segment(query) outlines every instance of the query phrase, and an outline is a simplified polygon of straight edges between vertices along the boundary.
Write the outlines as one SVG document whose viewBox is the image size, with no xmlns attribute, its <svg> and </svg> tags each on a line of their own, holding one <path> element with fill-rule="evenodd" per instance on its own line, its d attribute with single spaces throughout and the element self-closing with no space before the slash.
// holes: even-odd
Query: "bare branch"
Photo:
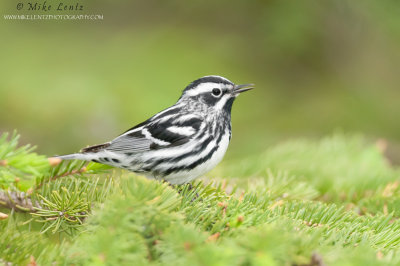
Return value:
<svg viewBox="0 0 400 266">
<path fill-rule="evenodd" d="M 36 208 L 41 208 L 40 204 L 36 202 L 33 202 L 32 200 L 26 193 L 22 192 L 12 191 L 8 191 L 0 190 L 0 206 L 1 206 L 21 212 L 36 212 Z"/>
</svg>

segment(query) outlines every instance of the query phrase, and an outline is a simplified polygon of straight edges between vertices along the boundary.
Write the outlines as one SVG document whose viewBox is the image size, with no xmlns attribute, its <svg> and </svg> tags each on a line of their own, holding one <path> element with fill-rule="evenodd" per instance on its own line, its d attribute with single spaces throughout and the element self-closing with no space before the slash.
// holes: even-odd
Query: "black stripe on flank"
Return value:
<svg viewBox="0 0 400 266">
<path fill-rule="evenodd" d="M 220 134 L 216 144 L 207 155 L 197 160 L 189 165 L 180 166 L 178 167 L 174 167 L 170 168 L 164 172 L 162 174 L 166 176 L 174 172 L 177 172 L 185 170 L 190 170 L 195 168 L 199 165 L 200 165 L 209 160 L 218 149 L 221 141 L 222 137 L 224 134 Z M 194 155 L 201 152 L 204 148 L 202 146 L 202 150 L 198 151 L 193 154 Z M 186 154 L 181 156 L 180 157 L 184 156 L 184 159 L 190 153 Z M 207 146 L 201 145 L 205 147 Z M 156 162 L 155 165 L 157 165 Z"/>
<path fill-rule="evenodd" d="M 196 148 L 189 152 L 181 155 L 177 157 L 171 158 L 167 160 L 162 161 L 164 162 L 178 162 L 183 159 L 197 154 L 202 152 L 209 144 L 214 138 L 214 136 L 209 136 L 209 137 L 197 146 Z M 161 163 L 163 162 L 158 162 Z"/>
<path fill-rule="evenodd" d="M 185 153 L 176 157 L 171 157 L 159 159 L 156 158 L 150 159 L 145 163 L 151 163 L 151 167 L 155 167 L 156 165 L 168 162 L 177 162 L 189 156 L 191 156 L 201 152 L 214 138 L 214 137 L 215 136 L 211 135 L 202 142 L 199 142 L 200 138 L 202 138 L 204 135 L 200 133 L 200 135 L 197 139 L 191 140 L 198 142 L 198 146 L 197 144 L 192 150 L 187 153 Z M 153 144 L 149 147 L 154 150 L 182 145 L 190 140 L 190 137 L 186 137 L 181 140 L 178 141 L 169 145 L 165 146 L 154 144 Z"/>
<path fill-rule="evenodd" d="M 191 170 L 198 166 L 198 165 L 202 164 L 210 159 L 216 151 L 218 149 L 219 145 L 216 145 L 207 155 L 200 159 L 192 163 L 193 164 L 183 166 L 170 168 L 164 172 L 162 174 L 166 176 L 174 172 L 179 172 L 185 170 Z"/>
</svg>

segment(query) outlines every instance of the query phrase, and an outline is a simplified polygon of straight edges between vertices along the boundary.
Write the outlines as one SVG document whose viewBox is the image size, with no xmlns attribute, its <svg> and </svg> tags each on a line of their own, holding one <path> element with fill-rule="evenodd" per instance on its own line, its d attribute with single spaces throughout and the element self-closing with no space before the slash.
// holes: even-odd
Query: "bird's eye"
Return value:
<svg viewBox="0 0 400 266">
<path fill-rule="evenodd" d="M 221 94 L 221 90 L 218 88 L 214 88 L 212 91 L 213 96 L 219 96 Z"/>
</svg>

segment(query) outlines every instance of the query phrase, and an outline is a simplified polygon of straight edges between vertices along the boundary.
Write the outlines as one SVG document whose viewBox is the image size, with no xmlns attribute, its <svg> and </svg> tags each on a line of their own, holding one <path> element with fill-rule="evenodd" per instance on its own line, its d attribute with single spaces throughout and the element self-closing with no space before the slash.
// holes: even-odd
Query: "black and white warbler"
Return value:
<svg viewBox="0 0 400 266">
<path fill-rule="evenodd" d="M 110 142 L 85 148 L 78 153 L 57 157 L 64 160 L 76 159 L 96 162 L 126 169 L 146 176 L 153 179 L 164 180 L 172 184 L 182 184 L 187 183 L 213 169 L 222 159 L 228 147 L 231 137 L 231 110 L 234 100 L 240 93 L 252 89 L 252 84 L 236 85 L 227 79 L 219 76 L 205 76 L 190 83 L 184 90 L 177 103 L 130 129 Z"/>
</svg>

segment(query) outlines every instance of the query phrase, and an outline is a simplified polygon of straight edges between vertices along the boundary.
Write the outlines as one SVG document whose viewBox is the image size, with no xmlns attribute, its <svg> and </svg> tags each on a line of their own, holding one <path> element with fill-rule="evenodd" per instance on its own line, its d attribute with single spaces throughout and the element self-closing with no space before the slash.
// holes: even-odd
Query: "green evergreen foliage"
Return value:
<svg viewBox="0 0 400 266">
<path fill-rule="evenodd" d="M 8 133 L 1 134 L 0 139 L 0 166 L 0 186 L 7 187 L 14 183 L 17 176 L 20 179 L 18 184 L 20 189 L 24 189 L 29 187 L 29 183 L 44 172 L 48 170 L 50 165 L 46 157 L 32 152 L 35 148 L 29 145 L 18 147 L 17 148 L 19 136 L 14 132 L 10 137 Z"/>
<path fill-rule="evenodd" d="M 245 159 L 241 162 L 225 163 L 215 171 L 228 179 L 216 179 L 212 173 L 208 178 L 189 185 L 173 186 L 93 163 L 86 165 L 81 162 L 58 162 L 36 154 L 30 146 L 17 147 L 18 136 L 3 134 L 0 139 L 0 211 L 3 215 L 0 221 L 0 263 L 26 264 L 33 261 L 41 265 L 177 265 L 399 265 L 400 227 L 399 215 L 400 193 L 399 170 L 389 165 L 375 144 L 368 143 L 360 136 L 334 135 L 318 142 L 294 141 L 278 145 L 257 157 Z"/>
</svg>

